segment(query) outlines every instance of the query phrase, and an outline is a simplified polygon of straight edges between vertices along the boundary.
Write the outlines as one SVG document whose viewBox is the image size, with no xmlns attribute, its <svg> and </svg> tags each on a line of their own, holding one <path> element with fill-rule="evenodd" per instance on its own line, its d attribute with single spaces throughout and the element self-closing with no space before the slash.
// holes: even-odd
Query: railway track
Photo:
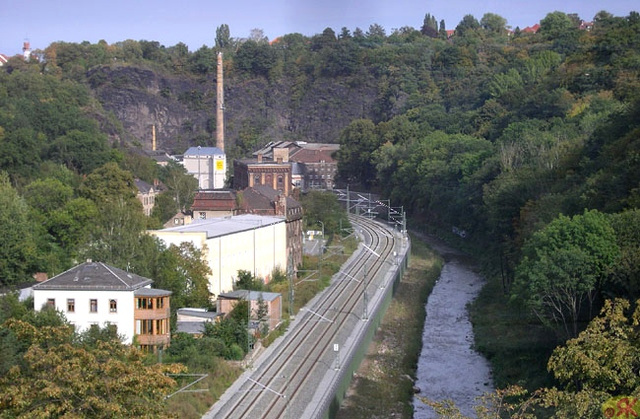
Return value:
<svg viewBox="0 0 640 419">
<path fill-rule="evenodd" d="M 340 357 L 346 358 L 348 354 L 341 354 L 341 348 L 347 347 L 355 329 L 360 328 L 367 322 L 376 294 L 381 294 L 389 284 L 385 282 L 388 272 L 397 261 L 397 254 L 402 245 L 402 237 L 383 225 L 364 217 L 352 215 L 351 220 L 361 239 L 358 249 L 333 278 L 331 285 L 300 311 L 286 334 L 263 354 L 255 368 L 245 372 L 204 417 L 209 418 L 291 418 L 314 417 L 323 413 L 315 409 L 319 399 L 330 397 L 331 384 L 340 379 L 342 365 Z"/>
</svg>

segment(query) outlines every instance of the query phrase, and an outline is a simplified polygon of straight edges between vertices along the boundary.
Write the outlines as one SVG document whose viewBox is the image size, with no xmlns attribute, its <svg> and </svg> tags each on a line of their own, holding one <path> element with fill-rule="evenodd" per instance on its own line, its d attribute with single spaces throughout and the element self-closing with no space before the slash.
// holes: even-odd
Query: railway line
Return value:
<svg viewBox="0 0 640 419">
<path fill-rule="evenodd" d="M 367 329 L 371 313 L 375 311 L 392 284 L 402 254 L 408 250 L 402 234 L 366 217 L 351 215 L 351 220 L 361 241 L 356 251 L 332 279 L 331 285 L 307 304 L 298 314 L 286 334 L 269 347 L 256 362 L 252 369 L 248 369 L 207 413 L 203 418 L 302 418 L 323 417 L 332 402 L 335 390 L 345 377 L 346 367 L 357 347 L 362 331 Z"/>
</svg>

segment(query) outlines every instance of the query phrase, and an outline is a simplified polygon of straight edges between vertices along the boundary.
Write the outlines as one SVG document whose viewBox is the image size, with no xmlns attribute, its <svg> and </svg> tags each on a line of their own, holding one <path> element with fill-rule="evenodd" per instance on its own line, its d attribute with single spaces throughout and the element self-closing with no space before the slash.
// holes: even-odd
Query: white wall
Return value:
<svg viewBox="0 0 640 419">
<path fill-rule="evenodd" d="M 226 159 L 225 155 L 217 155 L 213 156 L 209 155 L 204 155 L 200 156 L 184 156 L 183 165 L 189 174 L 193 175 L 199 182 L 199 189 L 219 189 L 224 188 L 224 184 L 226 176 Z"/>
<path fill-rule="evenodd" d="M 125 339 L 124 343 L 131 344 L 134 336 L 134 291 L 81 291 L 59 290 L 34 290 L 34 308 L 39 311 L 47 302 L 51 298 L 55 299 L 55 306 L 57 310 L 62 312 L 70 323 L 74 324 L 78 331 L 86 330 L 93 324 L 103 327 L 107 324 L 113 324 L 117 326 L 118 334 L 123 335 Z M 70 297 L 75 300 L 75 312 L 67 312 L 67 301 Z M 117 303 L 117 313 L 110 312 L 109 299 L 115 299 Z M 97 313 L 90 312 L 90 299 L 97 299 Z"/>
<path fill-rule="evenodd" d="M 263 279 L 270 278 L 273 271 L 276 267 L 286 271 L 287 261 L 286 236 L 286 222 L 281 222 L 231 234 L 206 239 L 205 233 L 184 233 L 160 230 L 149 232 L 162 240 L 168 245 L 172 244 L 177 245 L 185 241 L 193 243 L 196 248 L 204 250 L 205 256 L 212 273 L 209 279 L 209 291 L 216 295 L 233 290 L 233 282 L 237 277 L 238 270 L 246 270 L 258 277 Z"/>
</svg>

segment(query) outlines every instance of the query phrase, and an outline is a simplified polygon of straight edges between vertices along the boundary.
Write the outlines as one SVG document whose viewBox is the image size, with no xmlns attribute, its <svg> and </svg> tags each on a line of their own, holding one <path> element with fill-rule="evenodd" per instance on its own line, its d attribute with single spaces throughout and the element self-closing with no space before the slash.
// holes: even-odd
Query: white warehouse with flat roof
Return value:
<svg viewBox="0 0 640 419">
<path fill-rule="evenodd" d="M 233 291 L 233 286 L 237 278 L 238 270 L 245 270 L 268 283 L 275 268 L 286 271 L 287 263 L 286 223 L 284 217 L 251 215 L 247 214 L 231 217 L 197 220 L 188 225 L 173 227 L 161 230 L 153 230 L 148 232 L 159 238 L 168 246 L 173 245 L 179 246 L 183 242 L 190 242 L 197 248 L 202 250 L 212 274 L 209 279 L 209 291 L 217 297 L 222 293 Z"/>
</svg>

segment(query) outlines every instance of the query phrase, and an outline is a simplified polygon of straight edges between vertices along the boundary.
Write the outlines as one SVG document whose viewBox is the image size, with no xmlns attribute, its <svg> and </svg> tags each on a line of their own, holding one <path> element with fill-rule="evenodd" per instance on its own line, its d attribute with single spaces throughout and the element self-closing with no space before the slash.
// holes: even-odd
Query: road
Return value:
<svg viewBox="0 0 640 419">
<path fill-rule="evenodd" d="M 333 392 L 345 373 L 344 364 L 351 356 L 368 324 L 370 315 L 390 288 L 393 278 L 392 273 L 398 262 L 398 254 L 404 254 L 408 246 L 402 235 L 378 223 L 359 216 L 352 216 L 351 220 L 361 240 L 357 250 L 333 278 L 331 285 L 315 298 L 300 311 L 284 336 L 276 340 L 228 390 L 203 418 L 311 418 L 322 417 L 333 397 Z"/>
</svg>

